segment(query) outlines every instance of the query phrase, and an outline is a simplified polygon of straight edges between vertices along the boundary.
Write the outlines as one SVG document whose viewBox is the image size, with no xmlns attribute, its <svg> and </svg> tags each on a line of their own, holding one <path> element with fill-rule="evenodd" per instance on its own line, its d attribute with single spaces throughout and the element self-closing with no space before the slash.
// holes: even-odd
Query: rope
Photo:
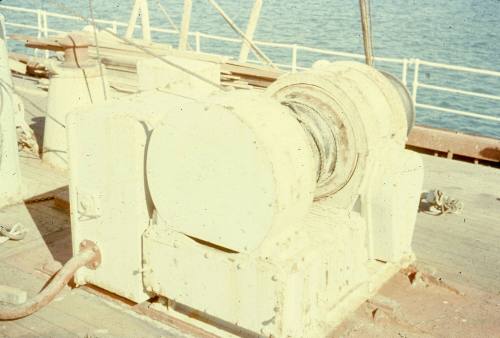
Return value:
<svg viewBox="0 0 500 338">
<path fill-rule="evenodd" d="M 454 199 L 444 193 L 440 190 L 437 189 L 422 193 L 420 209 L 424 212 L 433 215 L 456 214 L 460 214 L 463 210 L 463 202 L 458 199 Z"/>
<path fill-rule="evenodd" d="M 160 0 L 157 0 L 157 4 L 160 9 L 167 20 L 173 29 L 177 32 L 179 32 L 179 30 L 176 24 L 175 24 L 170 16 L 164 7 L 161 3 Z"/>
<path fill-rule="evenodd" d="M 51 195 L 53 196 L 48 196 L 36 198 L 29 199 L 24 201 L 25 204 L 33 204 L 46 201 L 53 200 L 55 199 L 55 196 Z"/>
<path fill-rule="evenodd" d="M 161 4 L 160 0 L 157 0 L 157 4 L 160 10 L 163 14 L 169 23 L 172 28 L 178 33 L 180 32 L 177 26 L 174 22 L 171 17 L 168 13 L 164 6 Z M 188 41 L 187 44 L 188 49 L 192 50 L 192 48 L 189 43 Z"/>
<path fill-rule="evenodd" d="M 16 129 L 18 150 L 28 149 L 35 154 L 37 157 L 39 153 L 39 148 L 33 131 L 24 120 L 24 108 L 17 92 L 13 86 L 4 80 L 0 80 L 0 119 L 3 112 L 4 99 L 10 99 L 15 114 L 22 114 L 20 121 L 16 121 Z M 0 134 L 0 154 L 3 154 L 3 138 Z M 0 155 L 0 168 L 2 165 L 2 155 Z"/>
<path fill-rule="evenodd" d="M 277 68 L 267 56 L 249 39 L 247 37 L 237 26 L 223 10 L 217 3 L 215 0 L 207 0 L 214 8 L 223 18 L 234 31 L 243 39 L 249 44 L 258 57 L 268 65 L 274 68 Z"/>
<path fill-rule="evenodd" d="M 17 223 L 13 225 L 0 225 L 0 235 L 4 237 L 7 237 L 7 239 L 19 241 L 25 238 L 28 231 L 21 223 Z M 6 241 L 7 240 L 3 240 L 2 242 Z"/>
<path fill-rule="evenodd" d="M 97 29 L 93 12 L 93 7 L 92 0 L 89 0 L 89 11 L 93 28 L 95 44 L 96 46 L 96 51 L 97 57 L 99 61 L 98 63 L 100 74 L 103 91 L 104 99 L 107 100 L 107 94 L 105 82 L 103 74 L 103 69 L 100 55 L 100 51 L 99 46 L 97 34 Z"/>
<path fill-rule="evenodd" d="M 20 223 L 17 223 L 12 225 L 0 225 L 0 244 L 1 244 L 9 240 L 13 240 L 18 241 L 24 239 L 29 231 Z M 46 197 L 35 198 L 27 200 L 23 203 L 28 204 L 32 204 L 50 200 L 52 200 L 56 197 L 52 196 L 44 196 Z"/>
<path fill-rule="evenodd" d="M 3 109 L 4 100 L 5 96 L 5 93 L 8 93 L 15 114 L 22 114 L 21 121 L 15 121 L 20 123 L 16 127 L 18 147 L 18 151 L 26 148 L 30 149 L 34 154 L 38 155 L 39 149 L 33 130 L 28 126 L 24 119 L 24 107 L 15 88 L 4 80 L 0 80 L 0 119 Z M 0 137 L 0 154 L 2 154 L 2 140 Z"/>
</svg>

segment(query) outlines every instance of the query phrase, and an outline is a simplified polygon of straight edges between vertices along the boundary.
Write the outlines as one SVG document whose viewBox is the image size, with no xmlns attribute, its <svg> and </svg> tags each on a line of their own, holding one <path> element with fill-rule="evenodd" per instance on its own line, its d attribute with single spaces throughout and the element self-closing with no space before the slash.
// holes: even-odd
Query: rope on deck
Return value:
<svg viewBox="0 0 500 338">
<path fill-rule="evenodd" d="M 420 211 L 433 215 L 455 214 L 459 214 L 463 211 L 464 203 L 458 199 L 454 199 L 444 193 L 440 190 L 436 189 L 421 194 Z"/>
</svg>

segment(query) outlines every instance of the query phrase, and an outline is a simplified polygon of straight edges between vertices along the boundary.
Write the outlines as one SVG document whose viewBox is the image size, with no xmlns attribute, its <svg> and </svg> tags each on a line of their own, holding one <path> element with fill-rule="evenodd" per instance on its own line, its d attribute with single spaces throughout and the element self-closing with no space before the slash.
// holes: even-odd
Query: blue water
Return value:
<svg viewBox="0 0 500 338">
<path fill-rule="evenodd" d="M 500 0 L 407 0 L 377 1 L 372 2 L 372 26 L 375 56 L 417 58 L 425 60 L 500 71 Z M 256 35 L 257 40 L 290 43 L 334 50 L 358 53 L 363 53 L 357 0 L 318 0 L 314 1 L 294 0 L 265 0 Z M 479 91 L 487 94 L 500 95 L 500 78 L 474 75 L 459 75 L 454 72 L 422 67 L 421 80 L 430 84 L 442 85 L 467 90 Z M 418 110 L 417 123 L 500 138 L 500 123 L 484 121 L 434 111 Z M 460 96 L 454 94 L 433 92 L 419 88 L 419 102 L 468 111 L 500 116 L 500 101 Z M 191 30 L 236 37 L 234 33 L 205 0 L 194 0 Z M 95 17 L 127 22 L 133 0 L 93 0 Z M 240 27 L 244 27 L 254 1 L 217 0 L 219 3 Z M 64 9 L 53 0 L 3 0 L 3 4 L 23 7 L 38 8 L 61 13 L 74 14 Z M 237 54 L 239 46 L 202 40 L 202 51 Z M 180 23 L 182 11 L 182 0 L 160 0 L 176 23 Z M 88 0 L 58 1 L 79 15 L 88 16 Z M 150 0 L 151 21 L 154 26 L 170 28 L 156 4 L 157 0 Z M 291 63 L 290 53 L 272 48 L 262 48 L 276 63 Z M 308 66 L 319 58 L 326 58 L 317 54 L 300 52 L 298 56 L 299 66 Z M 35 23 L 32 16 L 15 14 L 5 11 L 6 20 L 22 23 Z M 400 76 L 401 68 L 379 64 L 377 66 Z M 175 44 L 171 36 L 157 34 L 154 38 Z M 62 22 L 51 20 L 49 27 L 55 24 L 67 29 Z M 10 33 L 17 32 L 10 28 Z"/>
</svg>

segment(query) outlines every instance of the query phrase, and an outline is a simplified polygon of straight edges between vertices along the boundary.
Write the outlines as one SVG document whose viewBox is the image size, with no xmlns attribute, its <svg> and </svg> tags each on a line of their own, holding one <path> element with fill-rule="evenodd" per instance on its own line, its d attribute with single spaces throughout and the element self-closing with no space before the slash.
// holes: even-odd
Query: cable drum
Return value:
<svg viewBox="0 0 500 338">
<path fill-rule="evenodd" d="M 367 170 L 368 157 L 380 153 L 387 142 L 404 143 L 414 121 L 414 110 L 408 93 L 402 84 L 391 75 L 382 73 L 371 67 L 355 62 L 317 62 L 311 70 L 283 75 L 266 90 L 267 94 L 289 108 L 308 136 L 317 161 L 317 185 L 315 193 L 316 200 L 328 197 L 336 198 L 339 202 L 339 206 L 352 204 L 355 200 L 360 186 Z"/>
<path fill-rule="evenodd" d="M 380 71 L 390 82 L 399 94 L 402 101 L 407 122 L 407 135 L 409 135 L 412 129 L 415 124 L 416 118 L 416 112 L 414 104 L 413 104 L 411 96 L 408 90 L 402 82 L 397 78 L 393 75 L 388 72 Z"/>
<path fill-rule="evenodd" d="M 311 144 L 317 165 L 317 182 L 318 186 L 324 185 L 330 178 L 333 174 L 336 165 L 337 151 L 335 136 L 332 130 L 318 111 L 312 107 L 299 101 L 289 100 L 281 103 L 288 107 L 293 113 L 306 132 Z"/>
<path fill-rule="evenodd" d="M 348 91 L 348 95 L 356 102 L 362 122 L 366 129 L 366 136 L 370 139 L 369 146 L 376 149 L 389 139 L 400 144 L 405 144 L 407 138 L 409 122 L 407 115 L 411 108 L 411 103 L 408 99 L 409 95 L 405 92 L 403 84 L 397 79 L 392 76 L 390 79 L 379 70 L 357 62 L 340 61 L 332 63 L 317 62 L 313 66 L 314 70 L 320 72 L 333 81 L 339 81 Z M 410 109 L 404 106 L 409 104 Z"/>
<path fill-rule="evenodd" d="M 267 89 L 267 94 L 289 108 L 291 113 L 301 125 L 305 133 L 309 137 L 311 146 L 316 155 L 317 177 L 317 183 L 315 193 L 315 200 L 325 198 L 334 194 L 343 189 L 350 181 L 356 169 L 360 153 L 359 149 L 363 148 L 363 126 L 357 121 L 353 120 L 348 112 L 356 108 L 347 95 L 341 88 L 329 82 L 320 74 L 309 72 L 305 74 L 288 74 L 279 79 Z"/>
</svg>

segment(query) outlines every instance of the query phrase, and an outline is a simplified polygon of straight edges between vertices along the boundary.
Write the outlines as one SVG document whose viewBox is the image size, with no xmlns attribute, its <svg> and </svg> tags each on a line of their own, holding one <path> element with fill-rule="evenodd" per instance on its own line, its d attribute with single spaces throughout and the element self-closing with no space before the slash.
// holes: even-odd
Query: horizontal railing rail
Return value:
<svg viewBox="0 0 500 338">
<path fill-rule="evenodd" d="M 496 123 L 500 122 L 500 110 L 498 117 L 491 114 L 468 111 L 421 102 L 418 99 L 419 89 L 425 89 L 437 93 L 447 93 L 459 96 L 472 97 L 488 100 L 500 101 L 500 95 L 497 95 L 427 83 L 420 81 L 421 66 L 434 69 L 450 71 L 462 74 L 466 73 L 500 78 L 500 71 L 495 71 L 433 62 L 417 59 L 382 57 L 374 57 L 377 63 L 397 65 L 401 67 L 400 79 L 411 91 L 412 100 L 417 108 L 462 116 Z M 365 56 L 361 54 L 346 52 L 336 51 L 292 44 L 263 41 L 252 41 L 257 47 L 275 48 L 288 51 L 291 63 L 274 63 L 279 67 L 294 72 L 307 69 L 307 67 L 299 66 L 300 60 L 299 55 L 306 53 L 311 53 L 324 56 L 345 58 L 357 60 L 364 60 Z M 46 37 L 50 34 L 62 34 L 68 31 L 49 27 L 50 18 L 62 19 L 68 21 L 87 23 L 81 17 L 39 10 L 6 5 L 0 5 L 0 10 L 33 14 L 37 24 L 33 25 L 22 23 L 6 21 L 7 26 L 22 29 L 34 30 L 38 37 Z M 211 40 L 238 45 L 243 43 L 242 38 L 237 38 L 210 34 L 202 32 L 189 32 L 189 37 L 194 39 L 196 52 L 203 52 L 203 41 Z M 117 33 L 118 29 L 128 27 L 127 23 L 118 21 L 99 19 L 95 19 L 96 23 Z M 179 30 L 154 27 L 150 27 L 151 32 L 161 33 L 178 36 Z M 408 79 L 409 68 L 413 68 L 412 78 Z M 248 62 L 261 63 L 256 59 L 249 59 Z M 49 57 L 49 53 L 45 50 L 45 56 Z M 233 54 L 224 56 L 235 57 Z M 407 86 L 410 79 L 411 87 Z M 35 50 L 36 55 L 40 52 Z"/>
</svg>

